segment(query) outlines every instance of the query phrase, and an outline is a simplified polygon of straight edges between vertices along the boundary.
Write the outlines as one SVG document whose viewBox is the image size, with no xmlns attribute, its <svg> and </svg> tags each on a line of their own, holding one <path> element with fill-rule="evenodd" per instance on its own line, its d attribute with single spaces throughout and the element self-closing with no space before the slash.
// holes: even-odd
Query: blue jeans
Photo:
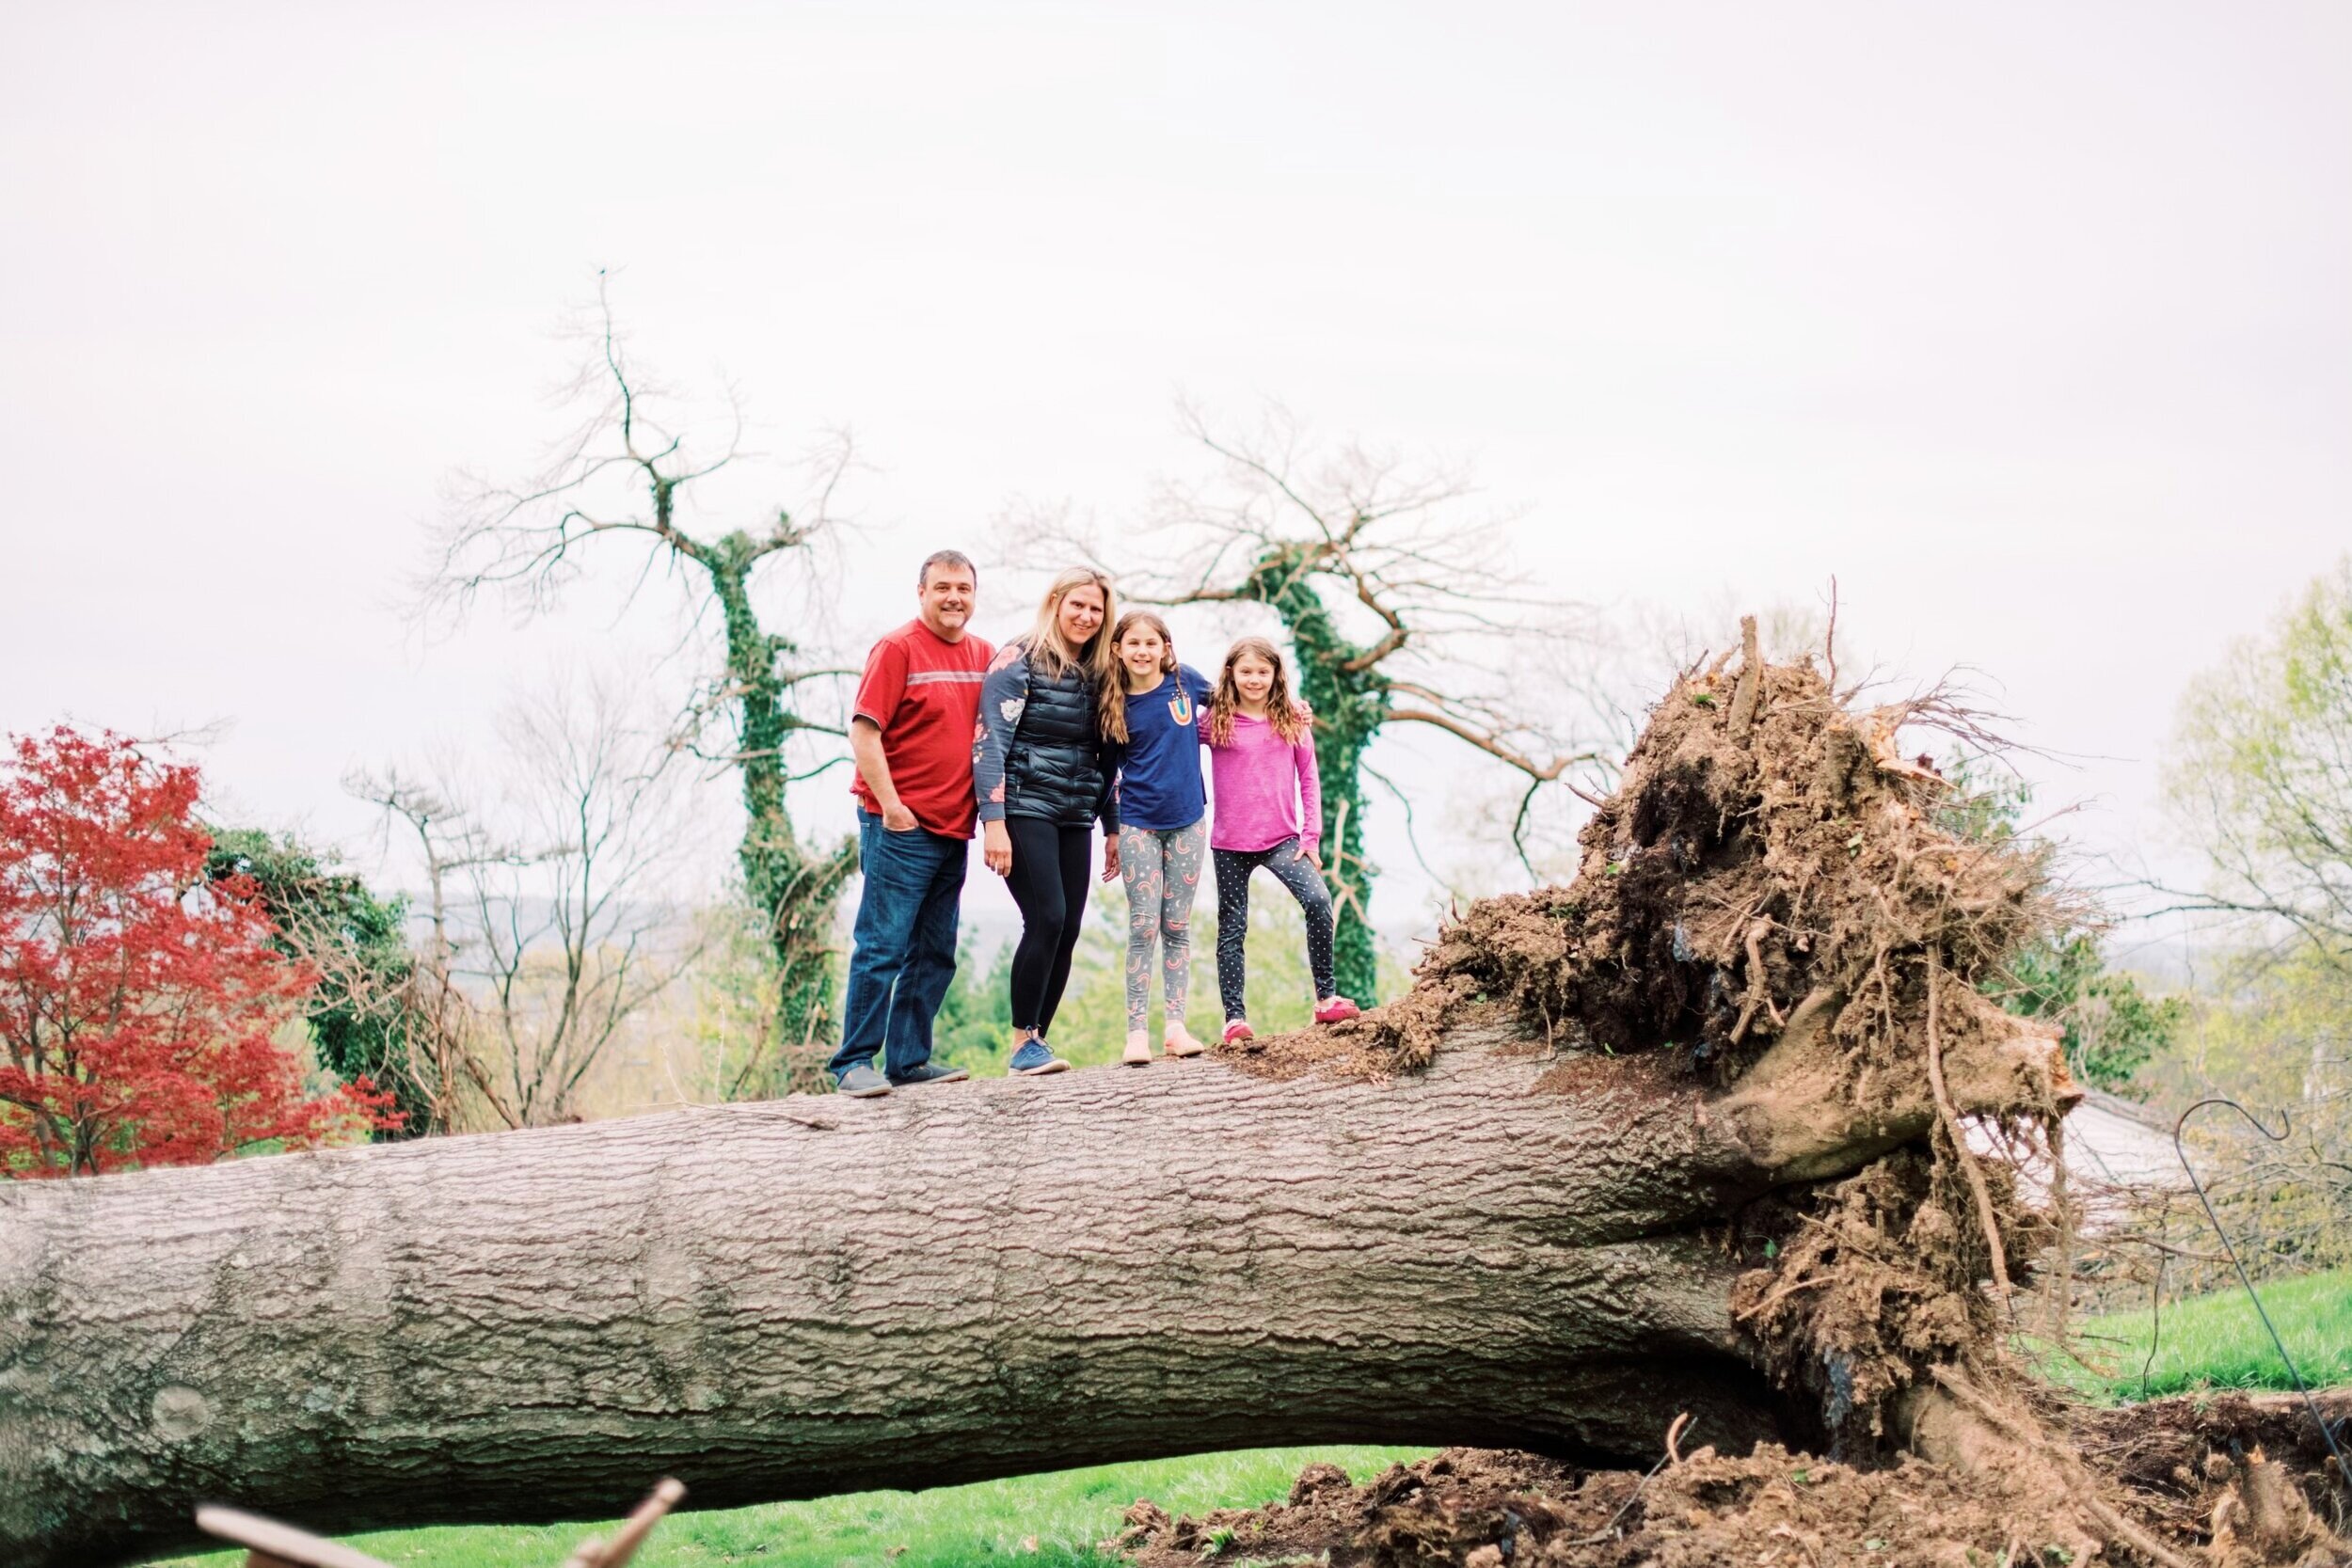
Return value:
<svg viewBox="0 0 2352 1568">
<path fill-rule="evenodd" d="M 968 841 L 931 833 L 920 828 L 904 832 L 888 832 L 878 816 L 860 811 L 860 845 L 864 883 L 854 927 L 841 1042 L 828 1067 L 835 1076 L 882 1053 L 886 1075 L 896 1078 L 929 1062 L 933 1024 L 956 969 L 960 898 L 966 872 Z"/>
</svg>

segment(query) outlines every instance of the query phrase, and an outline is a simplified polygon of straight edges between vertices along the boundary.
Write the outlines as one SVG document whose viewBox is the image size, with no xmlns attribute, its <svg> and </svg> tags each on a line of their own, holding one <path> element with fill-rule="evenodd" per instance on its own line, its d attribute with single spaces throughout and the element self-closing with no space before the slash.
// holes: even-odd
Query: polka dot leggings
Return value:
<svg viewBox="0 0 2352 1568">
<path fill-rule="evenodd" d="M 1309 957 L 1318 1001 L 1335 994 L 1333 942 L 1334 916 L 1331 896 L 1314 866 L 1299 857 L 1299 841 L 1295 835 L 1264 850 L 1244 851 L 1216 848 L 1213 852 L 1218 900 L 1216 954 L 1220 997 L 1228 1022 L 1245 1018 L 1246 965 L 1245 944 L 1248 924 L 1248 882 L 1253 872 L 1263 865 L 1295 896 L 1305 916 Z"/>
</svg>

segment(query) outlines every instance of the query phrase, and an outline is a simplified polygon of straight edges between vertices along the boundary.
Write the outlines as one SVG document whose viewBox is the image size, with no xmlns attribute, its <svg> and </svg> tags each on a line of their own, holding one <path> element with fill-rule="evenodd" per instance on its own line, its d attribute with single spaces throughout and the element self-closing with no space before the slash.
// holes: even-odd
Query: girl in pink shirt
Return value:
<svg viewBox="0 0 2352 1568">
<path fill-rule="evenodd" d="M 1263 865 L 1298 900 L 1306 917 L 1309 957 L 1317 994 L 1316 1022 L 1333 1022 L 1358 1015 L 1357 1004 L 1336 993 L 1333 959 L 1333 904 L 1319 872 L 1320 788 L 1308 709 L 1292 696 L 1280 655 L 1268 640 L 1249 636 L 1232 644 L 1200 728 L 1211 752 L 1214 805 L 1211 843 L 1218 897 L 1217 964 L 1227 1043 L 1253 1037 L 1245 1005 L 1249 878 Z"/>
</svg>

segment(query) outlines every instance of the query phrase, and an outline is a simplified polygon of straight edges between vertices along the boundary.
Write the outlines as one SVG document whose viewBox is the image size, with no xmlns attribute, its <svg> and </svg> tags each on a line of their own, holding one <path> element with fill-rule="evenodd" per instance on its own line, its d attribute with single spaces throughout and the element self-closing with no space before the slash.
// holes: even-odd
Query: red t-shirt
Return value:
<svg viewBox="0 0 2352 1568">
<path fill-rule="evenodd" d="M 869 720 L 881 729 L 884 755 L 900 800 L 923 828 L 936 834 L 968 839 L 974 835 L 977 813 L 972 757 L 981 688 L 994 650 L 988 641 L 970 634 L 950 644 L 917 619 L 880 639 L 870 653 L 854 703 L 853 715 Z M 862 810 L 880 816 L 882 807 L 860 776 L 851 787 Z"/>
</svg>

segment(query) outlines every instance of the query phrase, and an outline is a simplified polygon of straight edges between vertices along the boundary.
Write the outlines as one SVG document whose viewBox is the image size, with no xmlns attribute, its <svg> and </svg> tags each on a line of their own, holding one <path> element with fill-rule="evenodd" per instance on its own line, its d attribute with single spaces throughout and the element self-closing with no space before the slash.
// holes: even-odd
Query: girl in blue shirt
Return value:
<svg viewBox="0 0 2352 1568">
<path fill-rule="evenodd" d="M 1207 832 L 1198 720 L 1212 685 L 1200 673 L 1177 661 L 1167 626 L 1156 614 L 1134 610 L 1120 618 L 1113 630 L 1113 651 L 1123 685 L 1124 751 L 1117 785 L 1119 863 L 1129 904 L 1130 934 L 1126 964 L 1127 1033 L 1123 1062 L 1142 1066 L 1153 1059 L 1148 1033 L 1149 997 L 1155 945 L 1160 949 L 1167 1052 L 1172 1058 L 1197 1055 L 1205 1048 L 1185 1027 L 1189 974 L 1189 916 L 1206 856 Z"/>
</svg>

